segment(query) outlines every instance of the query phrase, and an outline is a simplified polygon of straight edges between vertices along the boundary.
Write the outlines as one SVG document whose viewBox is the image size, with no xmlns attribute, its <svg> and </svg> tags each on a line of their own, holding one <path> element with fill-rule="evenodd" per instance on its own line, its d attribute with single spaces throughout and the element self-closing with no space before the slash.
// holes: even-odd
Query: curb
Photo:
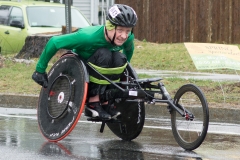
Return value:
<svg viewBox="0 0 240 160">
<path fill-rule="evenodd" d="M 36 109 L 37 107 L 38 99 L 38 95 L 26 95 L 10 94 L 0 94 L 0 103 L 1 107 L 12 108 L 19 108 L 32 109 Z"/>
<path fill-rule="evenodd" d="M 0 94 L 0 107 L 9 108 L 16 108 L 33 109 L 37 109 L 38 99 L 38 95 L 28 95 L 8 94 Z M 232 123 L 236 124 L 240 124 L 240 109 L 236 109 L 218 108 L 209 108 L 209 116 L 210 122 Z M 159 116 L 163 116 L 170 117 L 170 115 L 166 107 L 166 105 L 158 105 L 160 104 L 152 105 L 146 104 L 145 107 L 146 118 L 158 118 Z"/>
</svg>

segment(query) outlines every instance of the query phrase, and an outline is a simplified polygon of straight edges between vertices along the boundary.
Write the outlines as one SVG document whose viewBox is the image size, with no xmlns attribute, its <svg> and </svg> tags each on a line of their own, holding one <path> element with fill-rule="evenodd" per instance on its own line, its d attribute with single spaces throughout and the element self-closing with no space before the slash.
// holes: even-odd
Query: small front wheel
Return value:
<svg viewBox="0 0 240 160">
<path fill-rule="evenodd" d="M 177 92 L 175 95 L 174 100 L 174 104 L 179 108 L 185 113 L 185 116 L 180 115 L 176 110 L 172 110 L 171 115 L 172 131 L 175 139 L 179 145 L 183 148 L 187 150 L 193 150 L 200 146 L 204 140 L 206 136 L 208 128 L 209 122 L 209 113 L 207 101 L 204 95 L 200 89 L 196 86 L 192 84 L 186 84 L 188 85 L 183 85 Z"/>
</svg>

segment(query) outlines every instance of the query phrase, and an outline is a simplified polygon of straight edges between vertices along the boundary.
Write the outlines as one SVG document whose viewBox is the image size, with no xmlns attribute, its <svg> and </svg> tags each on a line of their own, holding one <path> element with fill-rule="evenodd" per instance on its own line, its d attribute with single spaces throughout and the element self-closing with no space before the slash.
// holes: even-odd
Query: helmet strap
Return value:
<svg viewBox="0 0 240 160">
<path fill-rule="evenodd" d="M 115 41 L 116 31 L 116 25 L 115 27 L 115 31 L 112 41 L 108 35 L 108 33 L 106 27 L 105 28 L 105 33 L 107 37 L 113 46 L 114 44 L 115 46 L 114 39 Z"/>
</svg>

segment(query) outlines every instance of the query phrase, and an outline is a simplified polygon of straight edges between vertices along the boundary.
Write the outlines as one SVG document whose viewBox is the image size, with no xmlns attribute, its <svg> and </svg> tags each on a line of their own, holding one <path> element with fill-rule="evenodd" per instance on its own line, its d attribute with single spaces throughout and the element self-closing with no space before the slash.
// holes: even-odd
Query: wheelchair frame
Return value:
<svg viewBox="0 0 240 160">
<path fill-rule="evenodd" d="M 92 69 L 104 79 L 106 80 L 118 90 L 129 95 L 130 96 L 122 98 L 116 97 L 114 98 L 115 104 L 122 114 L 121 118 L 117 120 L 104 121 L 100 119 L 92 118 L 88 118 L 89 121 L 102 121 L 100 132 L 103 132 L 106 123 L 111 131 L 121 139 L 130 141 L 140 135 L 143 128 L 145 117 L 145 103 L 151 104 L 160 103 L 164 103 L 169 104 L 167 108 L 171 116 L 172 129 L 174 137 L 178 144 L 185 149 L 192 150 L 200 146 L 204 140 L 207 133 L 209 121 L 209 114 L 207 101 L 201 90 L 195 85 L 191 84 L 183 85 L 176 93 L 173 100 L 162 82 L 157 82 L 163 80 L 160 78 L 138 79 L 137 74 L 129 63 L 123 76 L 125 80 L 118 82 L 113 82 L 109 79 L 95 70 L 92 66 L 85 63 L 75 54 L 71 52 L 68 52 L 61 57 L 54 65 L 49 72 L 48 75 L 50 86 L 46 89 L 42 89 L 39 96 L 38 113 L 38 122 L 40 130 L 44 137 L 53 142 L 59 141 L 66 137 L 73 130 L 81 116 L 87 97 L 87 92 L 89 80 L 88 69 Z M 191 111 L 194 107 L 187 108 L 181 104 L 181 97 L 189 92 L 195 94 L 200 104 L 199 104 L 203 118 L 202 119 L 201 128 L 197 133 L 198 135 L 194 141 L 188 141 L 185 137 L 181 135 L 182 130 L 178 128 L 178 121 L 180 121 L 182 117 L 187 123 L 194 122 L 196 113 Z M 157 93 L 163 96 L 160 99 L 153 96 Z M 59 129 L 59 125 L 64 127 Z M 65 98 L 66 94 L 69 98 Z M 65 87 L 69 85 L 71 87 Z M 59 83 L 54 82 L 59 81 Z"/>
</svg>

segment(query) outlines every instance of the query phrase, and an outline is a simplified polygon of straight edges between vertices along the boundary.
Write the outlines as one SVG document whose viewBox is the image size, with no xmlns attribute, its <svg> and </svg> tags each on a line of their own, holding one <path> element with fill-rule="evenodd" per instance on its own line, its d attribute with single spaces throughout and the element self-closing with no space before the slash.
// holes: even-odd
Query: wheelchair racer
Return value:
<svg viewBox="0 0 240 160">
<path fill-rule="evenodd" d="M 48 87 L 48 79 L 46 69 L 50 60 L 59 49 L 66 49 L 71 50 L 79 55 L 80 58 L 84 60 L 101 73 L 112 81 L 119 81 L 122 74 L 127 64 L 131 60 L 134 49 L 134 35 L 131 31 L 136 24 L 138 19 L 134 10 L 129 6 L 121 4 L 115 4 L 109 8 L 105 26 L 100 25 L 98 26 L 91 26 L 80 29 L 76 32 L 69 34 L 54 36 L 48 41 L 42 53 L 36 66 L 36 71 L 33 73 L 32 78 L 35 82 L 46 88 Z M 106 101 L 105 92 L 110 85 L 107 81 L 101 78 L 98 74 L 91 70 L 89 70 L 90 81 L 88 91 L 88 98 L 85 110 L 85 115 L 91 117 L 97 117 L 103 120 L 108 120 L 112 118 L 117 118 L 121 113 L 115 110 L 113 104 Z M 119 51 L 122 50 L 122 53 Z"/>
</svg>

